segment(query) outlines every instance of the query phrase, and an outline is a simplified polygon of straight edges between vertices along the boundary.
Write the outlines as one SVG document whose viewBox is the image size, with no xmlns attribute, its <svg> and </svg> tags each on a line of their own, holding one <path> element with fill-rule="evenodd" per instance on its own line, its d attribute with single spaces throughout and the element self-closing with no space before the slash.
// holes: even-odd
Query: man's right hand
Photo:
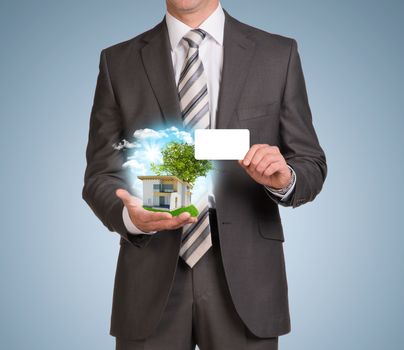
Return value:
<svg viewBox="0 0 404 350">
<path fill-rule="evenodd" d="M 144 232 L 148 232 L 166 230 L 171 230 L 179 228 L 187 224 L 196 222 L 197 219 L 193 217 L 187 212 L 182 213 L 178 216 L 173 216 L 167 212 L 155 212 L 144 209 L 139 199 L 133 196 L 127 191 L 123 189 L 117 189 L 115 193 L 122 201 L 128 210 L 129 216 L 135 226 Z"/>
</svg>

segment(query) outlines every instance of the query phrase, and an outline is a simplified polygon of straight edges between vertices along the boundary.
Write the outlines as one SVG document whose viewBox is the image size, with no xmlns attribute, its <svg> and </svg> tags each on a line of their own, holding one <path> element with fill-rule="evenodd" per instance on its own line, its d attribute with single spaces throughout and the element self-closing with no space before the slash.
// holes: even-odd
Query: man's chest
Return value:
<svg viewBox="0 0 404 350">
<path fill-rule="evenodd" d="M 285 76 L 284 70 L 279 68 L 279 64 L 269 56 L 265 57 L 255 54 L 250 57 L 248 61 L 240 59 L 240 67 L 237 66 L 237 58 L 232 58 L 231 67 L 226 66 L 226 60 L 216 65 L 207 63 L 207 73 L 211 86 L 211 93 L 216 94 L 216 127 L 223 128 L 245 128 L 250 130 L 252 143 L 268 143 L 277 144 L 279 121 Z M 122 118 L 123 126 L 126 136 L 131 136 L 136 129 L 166 127 L 168 123 L 173 123 L 180 127 L 181 118 L 176 87 L 183 63 L 181 58 L 173 54 L 164 67 L 159 67 L 159 72 L 154 71 L 152 65 L 139 55 L 125 70 L 119 71 L 112 79 Z M 213 62 L 216 58 L 212 57 L 208 59 Z"/>
</svg>

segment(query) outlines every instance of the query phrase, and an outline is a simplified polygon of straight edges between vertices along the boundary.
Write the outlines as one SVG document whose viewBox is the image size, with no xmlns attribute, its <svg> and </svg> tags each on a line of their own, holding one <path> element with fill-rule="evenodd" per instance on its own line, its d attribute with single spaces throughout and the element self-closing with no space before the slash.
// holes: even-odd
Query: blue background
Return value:
<svg viewBox="0 0 404 350">
<path fill-rule="evenodd" d="M 403 347 L 404 301 L 403 253 L 404 233 L 402 221 L 404 188 L 402 184 L 404 136 L 403 129 L 404 74 L 403 23 L 404 6 L 402 1 L 326 0 L 238 1 L 222 0 L 223 7 L 239 20 L 269 31 L 293 37 L 298 41 L 315 127 L 327 157 L 329 171 L 324 188 L 315 201 L 295 209 L 281 208 L 286 236 L 285 249 L 293 332 L 280 339 L 280 349 L 338 350 L 343 349 L 398 349 Z M 108 335 L 113 282 L 119 245 L 118 235 L 105 229 L 81 198 L 89 117 L 98 69 L 100 49 L 140 34 L 161 20 L 165 10 L 164 1 L 112 1 L 98 0 L 44 1 L 1 0 L 0 9 L 1 182 L 0 299 L 0 348 L 5 349 L 113 349 L 114 339 Z"/>
</svg>

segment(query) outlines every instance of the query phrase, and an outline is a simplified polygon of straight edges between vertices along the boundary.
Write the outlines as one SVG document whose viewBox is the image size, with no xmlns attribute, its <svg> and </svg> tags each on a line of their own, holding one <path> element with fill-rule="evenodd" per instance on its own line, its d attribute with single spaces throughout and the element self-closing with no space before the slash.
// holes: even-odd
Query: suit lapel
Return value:
<svg viewBox="0 0 404 350">
<path fill-rule="evenodd" d="M 255 46 L 255 42 L 248 38 L 239 23 L 224 10 L 225 16 L 225 20 L 223 44 L 224 50 L 222 74 L 219 92 L 216 125 L 216 129 L 227 128 L 227 127 L 234 114 L 235 109 L 240 95 L 254 54 Z"/>
<path fill-rule="evenodd" d="M 179 100 L 175 83 L 174 71 L 172 64 L 171 51 L 165 18 L 156 26 L 154 31 L 150 32 L 144 39 L 147 43 L 141 50 L 141 54 L 145 70 L 166 122 L 168 126 L 182 126 L 182 121 Z"/>
<path fill-rule="evenodd" d="M 249 39 L 239 23 L 224 10 L 225 16 L 225 20 L 223 44 L 224 49 L 222 74 L 219 93 L 216 123 L 216 128 L 226 128 L 234 114 L 235 109 L 245 81 L 252 58 L 254 54 L 255 42 Z M 168 126 L 182 126 L 182 121 L 180 105 L 176 87 L 171 55 L 171 51 L 165 18 L 157 25 L 154 31 L 149 32 L 144 39 L 147 43 L 141 50 L 141 54 L 145 70 L 164 117 Z"/>
</svg>

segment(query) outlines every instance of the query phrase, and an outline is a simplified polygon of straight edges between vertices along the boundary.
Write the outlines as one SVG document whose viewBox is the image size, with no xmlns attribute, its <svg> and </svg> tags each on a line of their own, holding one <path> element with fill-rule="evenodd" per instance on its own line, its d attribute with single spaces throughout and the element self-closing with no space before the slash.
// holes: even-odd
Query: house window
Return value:
<svg viewBox="0 0 404 350">
<path fill-rule="evenodd" d="M 153 191 L 156 192 L 167 192 L 169 193 L 174 192 L 174 188 L 173 184 L 153 184 Z"/>
<path fill-rule="evenodd" d="M 173 184 L 162 184 L 162 192 L 173 192 Z"/>
</svg>

